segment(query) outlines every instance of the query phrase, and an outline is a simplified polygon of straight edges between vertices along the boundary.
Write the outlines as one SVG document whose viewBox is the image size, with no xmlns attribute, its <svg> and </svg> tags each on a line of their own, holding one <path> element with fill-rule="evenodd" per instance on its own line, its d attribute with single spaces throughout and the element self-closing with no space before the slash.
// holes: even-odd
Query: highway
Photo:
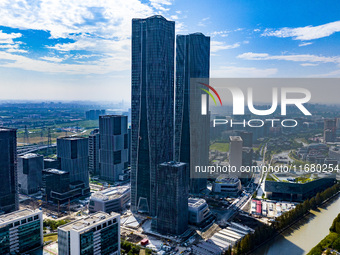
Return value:
<svg viewBox="0 0 340 255">
<path fill-rule="evenodd" d="M 33 145 L 31 146 L 19 147 L 17 150 L 18 156 L 20 156 L 24 155 L 28 153 L 32 153 L 37 151 L 40 150 L 48 148 L 50 146 L 46 145 Z M 56 147 L 56 144 L 52 144 L 50 147 Z"/>
</svg>

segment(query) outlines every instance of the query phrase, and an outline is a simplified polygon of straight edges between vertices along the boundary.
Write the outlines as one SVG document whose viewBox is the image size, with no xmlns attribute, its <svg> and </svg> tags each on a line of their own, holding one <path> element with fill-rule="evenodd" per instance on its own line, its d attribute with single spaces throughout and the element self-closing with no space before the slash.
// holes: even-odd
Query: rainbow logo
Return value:
<svg viewBox="0 0 340 255">
<path fill-rule="evenodd" d="M 214 88 L 207 84 L 199 82 L 202 86 L 203 85 L 214 92 L 217 97 L 218 98 L 221 105 L 222 107 L 222 102 L 220 97 L 216 90 Z M 209 91 L 209 90 L 202 88 L 200 89 L 204 91 L 205 91 L 213 100 L 216 106 L 217 106 L 216 100 L 215 99 L 212 93 L 210 92 Z"/>
</svg>

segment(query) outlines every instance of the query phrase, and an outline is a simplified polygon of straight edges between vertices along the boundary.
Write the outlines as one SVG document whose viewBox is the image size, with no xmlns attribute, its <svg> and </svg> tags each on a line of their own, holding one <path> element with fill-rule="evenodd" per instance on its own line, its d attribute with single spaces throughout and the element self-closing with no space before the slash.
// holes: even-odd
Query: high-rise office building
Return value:
<svg viewBox="0 0 340 255">
<path fill-rule="evenodd" d="M 243 142 L 243 147 L 251 147 L 249 148 L 253 147 L 253 132 L 243 131 L 238 131 L 237 134 L 242 138 Z"/>
<path fill-rule="evenodd" d="M 107 114 L 106 113 L 106 111 L 104 110 L 88 110 L 90 111 L 86 111 L 85 116 L 86 114 L 86 119 L 89 120 L 98 120 L 99 116 Z"/>
<path fill-rule="evenodd" d="M 186 231 L 188 226 L 188 200 L 189 178 L 186 163 L 172 161 L 172 162 L 163 163 L 159 165 L 158 174 L 157 187 L 156 191 L 157 195 L 157 203 L 156 216 L 153 220 L 153 229 L 162 234 L 169 235 L 167 234 L 179 235 Z"/>
<path fill-rule="evenodd" d="M 154 191 L 156 187 L 157 177 L 157 169 L 159 164 L 173 160 L 173 142 L 174 132 L 173 128 L 174 112 L 174 55 L 175 33 L 175 22 L 167 20 L 159 14 L 145 19 L 132 19 L 132 107 L 131 112 L 132 116 L 131 155 L 131 208 L 134 212 L 138 211 L 155 215 L 156 201 L 157 194 Z"/>
<path fill-rule="evenodd" d="M 337 122 L 336 118 L 332 118 L 334 119 L 325 119 L 324 122 L 324 142 L 335 142 L 336 140 L 336 136 Z"/>
<path fill-rule="evenodd" d="M 26 194 L 32 194 L 38 192 L 42 186 L 42 172 L 44 164 L 43 156 L 31 153 L 18 157 L 18 174 L 19 192 Z"/>
<path fill-rule="evenodd" d="M 253 149 L 250 147 L 243 147 L 242 150 L 242 166 L 252 166 L 253 160 Z"/>
<path fill-rule="evenodd" d="M 43 242 L 43 222 L 42 211 L 39 210 L 35 211 L 25 209 L 2 215 L 0 217 L 0 254 L 31 254 L 27 252 L 42 246 Z"/>
<path fill-rule="evenodd" d="M 58 228 L 58 255 L 79 255 L 85 254 L 116 255 L 120 255 L 120 215 L 116 213 L 109 214 L 102 212 L 98 212 L 88 216 L 85 218 L 71 222 Z"/>
<path fill-rule="evenodd" d="M 88 138 L 80 137 L 66 137 L 62 138 L 57 138 L 57 156 L 60 162 L 61 170 L 66 171 L 70 173 L 70 181 L 73 182 L 79 182 L 79 181 L 84 183 L 86 187 L 89 187 L 89 183 L 88 160 Z"/>
<path fill-rule="evenodd" d="M 129 146 L 128 141 L 127 120 L 127 116 L 117 115 L 106 115 L 99 117 L 100 148 L 100 175 L 102 179 L 113 181 L 119 181 L 119 175 L 123 173 L 123 169 L 124 170 L 128 168 L 128 150 Z"/>
<path fill-rule="evenodd" d="M 128 163 L 130 167 L 131 164 L 131 128 L 128 128 L 128 142 L 129 146 L 128 155 Z"/>
<path fill-rule="evenodd" d="M 209 165 L 209 155 L 210 129 L 209 125 L 210 120 L 209 113 L 206 115 L 201 115 L 201 95 L 203 91 L 195 85 L 190 83 L 191 78 L 198 78 L 206 83 L 209 83 L 210 53 L 210 38 L 200 33 L 185 35 L 177 35 L 176 40 L 176 89 L 175 112 L 175 161 L 188 163 L 192 179 L 190 179 L 190 193 L 197 193 L 206 188 L 207 183 L 205 178 L 197 178 L 197 176 L 193 176 L 195 166 L 200 165 L 205 166 Z"/>
<path fill-rule="evenodd" d="M 240 169 L 242 165 L 242 150 L 243 142 L 241 137 L 239 136 L 230 136 L 230 141 L 229 156 L 229 160 L 230 166 L 235 168 L 237 172 L 235 174 L 239 177 L 241 177 L 240 170 Z"/>
<path fill-rule="evenodd" d="M 100 154 L 99 155 L 100 145 L 100 138 L 99 129 L 96 129 L 92 131 L 89 136 L 89 153 L 88 151 L 89 157 L 89 172 L 94 175 L 99 175 L 100 173 L 100 162 L 99 164 L 100 158 L 99 160 Z"/>
<path fill-rule="evenodd" d="M 0 127 L 0 212 L 8 213 L 19 209 L 18 194 L 17 165 L 17 158 L 16 135 L 16 130 L 8 128 Z"/>
</svg>

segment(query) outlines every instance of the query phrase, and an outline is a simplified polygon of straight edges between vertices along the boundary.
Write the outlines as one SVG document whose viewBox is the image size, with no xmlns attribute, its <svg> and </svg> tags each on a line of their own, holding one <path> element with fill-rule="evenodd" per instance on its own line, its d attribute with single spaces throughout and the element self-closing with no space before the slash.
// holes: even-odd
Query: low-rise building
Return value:
<svg viewBox="0 0 340 255">
<path fill-rule="evenodd" d="M 102 211 L 107 213 L 114 212 L 121 212 L 126 206 L 130 199 L 130 187 L 128 186 L 120 186 L 116 187 L 107 188 L 107 189 L 93 193 L 90 198 L 89 207 L 89 212 L 91 213 L 99 211 Z"/>
<path fill-rule="evenodd" d="M 204 199 L 196 198 L 189 198 L 188 201 L 189 221 L 189 223 L 195 225 L 199 225 L 209 218 L 212 215 L 208 205 Z"/>
<path fill-rule="evenodd" d="M 218 193 L 223 193 L 224 195 L 233 196 L 237 196 L 241 190 L 242 187 L 239 178 L 235 177 L 229 177 L 225 175 L 222 175 L 218 177 L 213 184 L 213 192 Z"/>
<path fill-rule="evenodd" d="M 71 222 L 58 228 L 58 255 L 76 255 L 83 254 L 106 255 L 112 254 L 113 255 L 120 255 L 120 215 L 116 213 L 109 214 L 102 212 L 98 212 L 85 218 Z"/>
<path fill-rule="evenodd" d="M 43 224 L 42 211 L 38 210 L 34 211 L 27 209 L 25 209 L 6 214 L 0 216 L 0 254 L 26 254 L 30 251 L 37 248 L 41 247 L 43 243 Z"/>
<path fill-rule="evenodd" d="M 69 172 L 56 169 L 44 169 L 42 177 L 42 194 L 45 200 L 54 202 L 55 203 L 63 203 L 68 201 L 71 199 L 78 197 L 83 196 L 88 194 L 90 190 L 82 181 L 78 181 L 70 182 L 70 176 Z"/>
<path fill-rule="evenodd" d="M 324 174 L 323 176 L 319 175 L 317 179 L 311 180 L 304 183 L 289 182 L 279 181 L 265 181 L 265 185 L 264 190 L 267 198 L 274 199 L 286 200 L 291 201 L 302 201 L 315 195 L 319 192 L 322 191 L 331 186 L 336 182 L 335 174 Z"/>
</svg>

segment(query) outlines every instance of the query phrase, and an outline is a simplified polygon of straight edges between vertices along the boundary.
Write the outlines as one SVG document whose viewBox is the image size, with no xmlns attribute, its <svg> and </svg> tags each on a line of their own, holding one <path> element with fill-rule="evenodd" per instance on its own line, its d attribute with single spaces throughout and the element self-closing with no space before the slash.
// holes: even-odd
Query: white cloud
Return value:
<svg viewBox="0 0 340 255">
<path fill-rule="evenodd" d="M 20 33 L 13 33 L 7 34 L 9 33 L 3 33 L 1 29 L 0 32 L 0 44 L 14 44 L 13 38 L 14 39 L 21 37 L 23 35 Z"/>
<path fill-rule="evenodd" d="M 153 15 L 164 6 L 171 6 L 171 0 L 153 0 L 149 3 L 142 3 L 138 0 L 93 0 L 71 1 L 41 0 L 42 1 L 19 0 L 0 0 L 0 26 L 4 26 L 13 28 L 42 30 L 49 31 L 52 38 L 70 38 L 76 42 L 70 43 L 60 43 L 54 46 L 46 46 L 47 48 L 58 51 L 64 55 L 68 52 L 74 50 L 83 50 L 88 52 L 84 55 L 96 54 L 98 61 L 89 63 L 85 61 L 80 62 L 83 64 L 68 64 L 60 63 L 60 57 L 56 56 L 52 59 L 49 54 L 38 60 L 26 58 L 20 58 L 14 54 L 27 52 L 23 49 L 20 49 L 18 44 L 11 44 L 14 38 L 18 38 L 22 35 L 18 33 L 7 34 L 0 32 L 0 48 L 6 49 L 7 53 L 13 53 L 11 57 L 4 52 L 0 55 L 0 59 L 8 59 L 13 58 L 13 63 L 1 66 L 15 67 L 27 70 L 53 72 L 80 73 L 80 71 L 91 73 L 100 73 L 109 72 L 117 70 L 128 70 L 130 67 L 130 50 L 131 22 L 132 18 L 144 18 Z M 78 54 L 76 59 L 81 59 Z"/>
<path fill-rule="evenodd" d="M 216 52 L 221 50 L 232 49 L 240 47 L 240 43 L 235 43 L 231 45 L 226 44 L 225 42 L 215 41 L 211 41 L 211 52 Z"/>
<path fill-rule="evenodd" d="M 305 43 L 301 43 L 300 42 L 299 47 L 307 46 L 312 44 L 312 42 L 303 42 Z"/>
<path fill-rule="evenodd" d="M 274 68 L 261 69 L 253 67 L 247 67 L 227 66 L 223 66 L 218 69 L 212 70 L 211 73 L 211 77 L 213 78 L 234 77 L 268 77 L 276 74 L 278 70 Z"/>
<path fill-rule="evenodd" d="M 147 17 L 155 12 L 149 5 L 144 4 L 137 0 L 115 0 L 114 2 L 110 0 L 93 0 L 71 1 L 41 0 L 42 1 L 19 0 L 2 0 L 0 3 L 0 25 L 15 28 L 45 30 L 50 31 L 53 38 L 61 38 L 70 37 L 75 38 L 70 34 L 89 34 L 106 38 L 124 38 L 130 36 L 131 28 L 131 19 L 137 17 Z M 154 0 L 155 4 L 163 1 Z"/>
<path fill-rule="evenodd" d="M 20 33 L 3 33 L 1 29 L 0 32 L 0 49 L 6 49 L 6 52 L 15 53 L 26 53 L 27 51 L 19 48 L 20 44 L 23 44 L 19 41 L 13 41 L 13 39 L 16 39 L 22 37 L 22 34 Z"/>
<path fill-rule="evenodd" d="M 237 57 L 241 59 L 252 60 L 283 60 L 297 62 L 301 62 L 322 63 L 333 63 L 340 64 L 340 57 L 338 56 L 334 56 L 330 57 L 313 55 L 309 54 L 287 55 L 270 55 L 266 53 L 258 53 L 249 52 L 238 55 Z"/>
<path fill-rule="evenodd" d="M 207 18 L 203 18 L 198 24 L 198 26 L 205 27 L 206 25 L 206 21 L 207 21 L 211 18 L 209 17 L 205 17 Z"/>
<path fill-rule="evenodd" d="M 336 70 L 323 74 L 317 74 L 310 76 L 313 77 L 319 78 L 324 77 L 328 77 L 339 78 L 340 76 L 340 69 L 337 70 Z"/>
<path fill-rule="evenodd" d="M 320 64 L 314 63 L 303 63 L 299 65 L 303 66 L 317 66 Z"/>
<path fill-rule="evenodd" d="M 151 6 L 158 10 L 163 11 L 168 11 L 169 9 L 164 7 L 164 6 L 168 6 L 172 5 L 172 1 L 170 0 L 150 0 Z"/>
<path fill-rule="evenodd" d="M 18 49 L 15 47 L 12 48 L 9 48 L 7 51 L 7 52 L 12 53 L 26 53 L 29 51 L 21 49 Z"/>
<path fill-rule="evenodd" d="M 332 22 L 325 24 L 317 26 L 309 26 L 294 28 L 287 28 L 287 27 L 280 29 L 275 30 L 271 29 L 266 29 L 262 35 L 263 36 L 272 36 L 284 38 L 291 37 L 295 40 L 300 40 L 304 41 L 317 39 L 330 36 L 331 35 L 337 32 L 340 32 L 340 21 L 334 21 L 336 22 Z"/>
<path fill-rule="evenodd" d="M 49 62 L 53 59 L 43 58 L 45 60 L 38 60 L 29 58 L 25 56 L 18 55 L 12 54 L 6 52 L 0 51 L 0 59 L 5 60 L 9 60 L 8 63 L 0 63 L 0 67 L 17 68 L 33 71 L 48 73 L 57 73 L 80 74 L 102 74 L 109 73 L 115 71 L 120 71 L 127 70 L 130 66 L 129 61 L 125 58 L 123 58 L 114 54 L 105 56 L 99 60 L 88 62 L 84 64 L 68 64 L 53 62 Z"/>
<path fill-rule="evenodd" d="M 40 59 L 52 62 L 62 62 L 64 59 L 63 58 L 53 57 L 41 57 Z"/>
<path fill-rule="evenodd" d="M 215 31 L 211 33 L 210 34 L 211 37 L 221 36 L 222 37 L 227 37 L 230 32 L 229 30 L 224 30 L 220 31 Z"/>
</svg>

